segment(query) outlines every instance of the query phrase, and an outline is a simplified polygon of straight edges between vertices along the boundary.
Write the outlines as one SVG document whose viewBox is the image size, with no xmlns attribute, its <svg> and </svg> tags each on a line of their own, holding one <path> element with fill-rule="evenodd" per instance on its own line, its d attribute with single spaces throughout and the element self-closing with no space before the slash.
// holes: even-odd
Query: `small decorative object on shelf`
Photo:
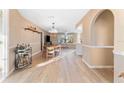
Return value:
<svg viewBox="0 0 124 93">
<path fill-rule="evenodd" d="M 40 33 L 42 32 L 37 31 L 37 28 L 33 26 L 29 26 L 31 27 L 27 27 L 23 29 L 27 30 L 41 34 Z"/>
<path fill-rule="evenodd" d="M 31 63 L 32 65 L 32 46 L 31 48 L 30 44 L 26 44 L 22 43 L 24 44 L 17 44 L 17 46 L 15 50 L 15 69 L 23 68 L 30 65 Z"/>
</svg>

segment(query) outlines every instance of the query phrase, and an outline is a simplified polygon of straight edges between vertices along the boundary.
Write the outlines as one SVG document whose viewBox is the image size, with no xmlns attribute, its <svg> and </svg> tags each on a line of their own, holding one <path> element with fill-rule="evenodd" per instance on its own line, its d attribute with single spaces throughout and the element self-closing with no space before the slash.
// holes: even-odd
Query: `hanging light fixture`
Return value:
<svg viewBox="0 0 124 93">
<path fill-rule="evenodd" d="M 53 22 L 52 22 L 52 26 L 51 29 L 49 30 L 50 33 L 57 33 L 58 32 L 57 29 L 55 28 L 55 20 L 54 20 L 54 17 L 52 17 L 52 19 L 51 19 Z M 54 20 L 54 21 L 53 20 Z"/>
</svg>

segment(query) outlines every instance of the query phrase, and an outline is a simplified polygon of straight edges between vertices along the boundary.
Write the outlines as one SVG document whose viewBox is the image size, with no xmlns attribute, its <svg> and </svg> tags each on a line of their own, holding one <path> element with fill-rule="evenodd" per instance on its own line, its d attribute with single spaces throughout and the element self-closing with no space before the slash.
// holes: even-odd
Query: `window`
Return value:
<svg viewBox="0 0 124 93">
<path fill-rule="evenodd" d="M 66 34 L 68 33 L 62 33 L 57 35 L 59 36 L 57 37 L 58 39 L 58 43 L 60 44 L 69 43 L 73 43 L 73 34 L 71 33 Z"/>
</svg>

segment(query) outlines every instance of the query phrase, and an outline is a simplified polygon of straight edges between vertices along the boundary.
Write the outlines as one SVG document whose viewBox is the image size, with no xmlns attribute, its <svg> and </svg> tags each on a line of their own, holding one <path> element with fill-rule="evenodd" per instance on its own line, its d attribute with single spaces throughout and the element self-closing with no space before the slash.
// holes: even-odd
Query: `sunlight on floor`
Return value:
<svg viewBox="0 0 124 93">
<path fill-rule="evenodd" d="M 7 79 L 2 82 L 4 82 L 21 83 L 23 82 L 28 83 L 38 83 L 42 82 L 47 83 L 58 83 L 56 82 L 62 83 L 60 82 L 67 83 L 76 83 L 80 82 L 85 83 L 97 83 L 113 82 L 113 69 L 92 69 L 90 68 L 82 61 L 80 56 L 77 56 L 74 50 L 63 50 L 63 52 L 60 56 L 47 60 L 44 61 L 46 62 L 41 62 L 45 60 L 44 59 L 42 60 L 41 56 L 39 56 L 33 60 L 33 64 L 32 67 L 27 68 L 14 71 Z M 44 64 L 45 66 L 42 65 Z M 46 65 L 47 64 L 49 65 Z"/>
<path fill-rule="evenodd" d="M 37 64 L 36 67 L 40 67 L 51 63 L 54 62 L 55 62 L 68 55 L 71 53 L 75 52 L 75 50 L 73 49 L 63 49 L 61 54 L 60 55 L 50 59 L 49 60 L 44 62 L 44 63 Z"/>
</svg>

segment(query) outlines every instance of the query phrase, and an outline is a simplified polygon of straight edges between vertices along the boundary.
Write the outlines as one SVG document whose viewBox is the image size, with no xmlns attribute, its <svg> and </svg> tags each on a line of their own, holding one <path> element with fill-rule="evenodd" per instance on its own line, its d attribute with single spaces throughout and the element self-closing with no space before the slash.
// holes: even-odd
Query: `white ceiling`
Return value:
<svg viewBox="0 0 124 93">
<path fill-rule="evenodd" d="M 78 24 L 76 23 L 82 19 L 82 17 L 90 10 L 84 9 L 64 9 L 66 10 L 61 9 L 57 10 L 59 9 L 55 10 L 57 9 L 52 10 L 46 9 L 19 9 L 19 11 L 23 17 L 24 16 L 27 19 L 36 24 L 47 31 L 49 31 L 50 27 L 51 29 L 51 24 L 52 22 L 50 18 L 52 17 L 53 18 L 54 16 L 55 25 L 56 29 L 60 32 L 76 32 L 75 25 Z"/>
</svg>

